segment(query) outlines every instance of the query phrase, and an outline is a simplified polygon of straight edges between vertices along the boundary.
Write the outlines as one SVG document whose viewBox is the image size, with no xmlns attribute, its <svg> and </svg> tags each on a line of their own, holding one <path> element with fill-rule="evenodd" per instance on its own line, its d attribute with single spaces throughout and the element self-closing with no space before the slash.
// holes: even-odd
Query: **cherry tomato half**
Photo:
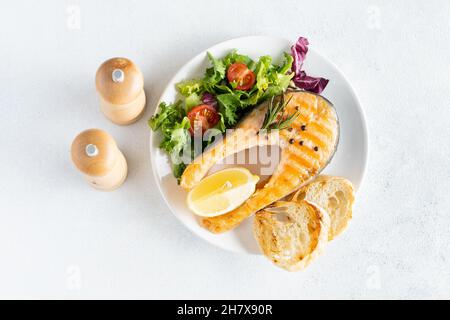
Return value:
<svg viewBox="0 0 450 320">
<path fill-rule="evenodd" d="M 215 108 L 209 105 L 204 104 L 193 107 L 187 114 L 188 119 L 189 118 L 191 126 L 189 130 L 192 135 L 201 125 L 201 130 L 202 134 L 208 129 L 213 127 L 217 124 L 220 119 L 220 117 Z"/>
<path fill-rule="evenodd" d="M 255 82 L 255 74 L 243 63 L 234 63 L 229 66 L 227 73 L 227 78 L 230 83 L 233 82 L 237 83 L 236 89 L 245 91 L 251 89 Z"/>
</svg>

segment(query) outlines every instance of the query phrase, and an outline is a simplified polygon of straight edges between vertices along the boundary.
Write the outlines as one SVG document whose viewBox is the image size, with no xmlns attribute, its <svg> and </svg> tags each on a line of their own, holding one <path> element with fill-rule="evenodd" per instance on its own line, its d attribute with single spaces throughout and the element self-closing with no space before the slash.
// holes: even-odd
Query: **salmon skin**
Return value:
<svg viewBox="0 0 450 320">
<path fill-rule="evenodd" d="M 222 215 L 201 220 L 201 226 L 214 233 L 221 233 L 230 230 L 239 225 L 242 221 L 258 211 L 290 194 L 312 179 L 328 164 L 335 152 L 339 136 L 339 124 L 336 112 L 332 104 L 322 96 L 304 91 L 289 91 L 284 94 L 285 101 L 289 101 L 284 109 L 288 115 L 300 112 L 298 116 L 289 128 L 278 131 L 263 132 L 261 129 L 269 103 L 265 102 L 255 108 L 237 125 L 236 129 L 222 140 L 212 146 L 188 165 L 181 178 L 180 185 L 188 190 L 197 185 L 200 181 L 217 162 L 234 153 L 259 145 L 278 145 L 281 149 L 280 161 L 269 181 L 240 206 L 232 211 Z"/>
</svg>

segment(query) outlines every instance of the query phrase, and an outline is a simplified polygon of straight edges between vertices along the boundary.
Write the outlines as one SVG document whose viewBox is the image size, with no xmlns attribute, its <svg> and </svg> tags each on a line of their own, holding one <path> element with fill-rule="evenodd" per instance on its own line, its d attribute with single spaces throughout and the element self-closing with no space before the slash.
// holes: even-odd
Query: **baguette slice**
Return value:
<svg viewBox="0 0 450 320">
<path fill-rule="evenodd" d="M 331 240 L 344 231 L 352 217 L 352 206 L 354 202 L 354 191 L 351 182 L 341 177 L 327 176 L 324 175 L 317 178 L 297 191 L 294 195 L 291 200 L 295 202 L 306 200 L 314 203 L 325 210 L 329 214 L 331 222 L 329 231 L 328 240 Z"/>
<path fill-rule="evenodd" d="M 330 223 L 328 214 L 322 209 L 314 204 L 307 201 L 291 202 L 278 201 L 272 206 L 256 213 L 254 221 L 254 231 L 255 237 L 263 253 L 276 265 L 281 268 L 291 271 L 297 271 L 306 267 L 322 250 L 327 241 L 329 223 Z"/>
</svg>

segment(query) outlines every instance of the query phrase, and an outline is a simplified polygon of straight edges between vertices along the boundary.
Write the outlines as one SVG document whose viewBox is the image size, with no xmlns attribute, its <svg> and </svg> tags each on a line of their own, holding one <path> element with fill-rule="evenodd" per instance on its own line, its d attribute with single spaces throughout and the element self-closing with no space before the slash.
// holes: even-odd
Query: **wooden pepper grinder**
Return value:
<svg viewBox="0 0 450 320">
<path fill-rule="evenodd" d="M 124 156 L 117 146 L 115 141 L 109 134 L 102 130 L 96 129 L 90 129 L 80 133 L 74 140 L 71 147 L 71 154 L 72 160 L 75 165 L 85 176 L 88 182 L 95 188 L 108 191 L 116 189 L 125 181 L 127 174 L 127 163 Z"/>
<path fill-rule="evenodd" d="M 105 116 L 115 123 L 121 125 L 126 125 L 137 121 L 142 114 L 146 103 L 145 93 L 143 88 L 144 82 L 142 73 L 134 63 L 126 58 L 113 58 L 104 62 L 97 71 L 96 76 L 96 88 L 100 98 L 101 109 Z"/>
</svg>

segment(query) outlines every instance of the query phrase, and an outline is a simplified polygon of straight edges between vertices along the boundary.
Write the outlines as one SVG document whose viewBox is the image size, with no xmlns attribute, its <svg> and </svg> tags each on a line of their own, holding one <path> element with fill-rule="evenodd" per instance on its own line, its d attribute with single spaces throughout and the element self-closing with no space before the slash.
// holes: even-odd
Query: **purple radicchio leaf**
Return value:
<svg viewBox="0 0 450 320">
<path fill-rule="evenodd" d="M 327 85 L 329 81 L 328 79 L 317 77 L 308 76 L 304 71 L 301 71 L 300 74 L 296 74 L 293 80 L 296 86 L 305 90 L 313 92 L 319 94 L 324 90 Z"/>
<path fill-rule="evenodd" d="M 300 73 L 301 69 L 307 53 L 308 51 L 308 47 L 309 43 L 307 39 L 303 37 L 299 37 L 298 41 L 291 47 L 291 51 L 293 58 L 292 73 L 293 71 L 296 75 Z"/>
<path fill-rule="evenodd" d="M 214 107 L 215 109 L 217 106 L 217 101 L 215 97 L 216 96 L 212 94 L 207 92 L 204 92 L 201 99 L 203 103 Z"/>
<path fill-rule="evenodd" d="M 302 70 L 303 63 L 305 59 L 306 55 L 308 51 L 308 47 L 309 43 L 307 39 L 303 37 L 299 37 L 298 41 L 291 47 L 291 51 L 293 58 L 292 72 L 294 73 L 293 81 L 296 87 L 319 94 L 323 91 L 328 84 L 329 80 L 324 78 L 308 76 L 305 71 Z"/>
</svg>

